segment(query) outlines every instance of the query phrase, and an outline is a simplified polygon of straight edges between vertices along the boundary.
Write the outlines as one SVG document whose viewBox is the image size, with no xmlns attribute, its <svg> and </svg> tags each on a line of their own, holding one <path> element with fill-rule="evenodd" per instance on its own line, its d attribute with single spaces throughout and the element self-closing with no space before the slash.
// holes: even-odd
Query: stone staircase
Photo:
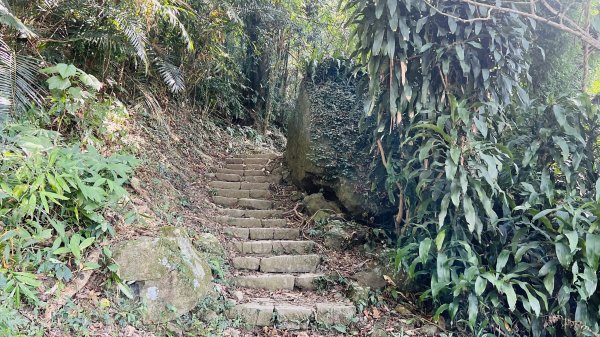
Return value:
<svg viewBox="0 0 600 337">
<path fill-rule="evenodd" d="M 348 324 L 355 314 L 355 308 L 351 303 L 327 301 L 316 296 L 314 280 L 324 275 L 319 271 L 321 256 L 314 253 L 315 242 L 302 239 L 299 228 L 291 228 L 283 215 L 283 211 L 277 208 L 271 197 L 270 185 L 281 183 L 281 176 L 268 174 L 267 165 L 278 156 L 270 153 L 238 156 L 226 159 L 225 167 L 216 169 L 215 180 L 209 183 L 213 193 L 213 202 L 221 207 L 217 221 L 223 225 L 223 233 L 231 239 L 228 243 L 234 253 L 231 260 L 234 276 L 231 281 L 232 285 L 240 289 L 262 289 L 261 297 L 249 297 L 238 303 L 227 313 L 230 319 L 240 318 L 249 326 L 276 326 L 283 329 L 296 330 L 307 329 L 315 324 L 324 327 L 340 324 Z M 280 291 L 301 292 L 299 296 L 281 296 Z"/>
</svg>

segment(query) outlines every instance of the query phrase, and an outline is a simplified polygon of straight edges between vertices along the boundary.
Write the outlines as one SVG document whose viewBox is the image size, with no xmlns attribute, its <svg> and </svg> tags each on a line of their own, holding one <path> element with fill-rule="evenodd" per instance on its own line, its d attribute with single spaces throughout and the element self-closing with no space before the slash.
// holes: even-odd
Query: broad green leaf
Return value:
<svg viewBox="0 0 600 337">
<path fill-rule="evenodd" d="M 89 74 L 81 73 L 79 77 L 79 78 L 81 82 L 82 83 L 88 87 L 92 88 L 97 91 L 100 91 L 102 87 L 102 83 L 95 77 L 94 76 Z"/>
<path fill-rule="evenodd" d="M 438 229 L 443 227 L 447 213 L 450 201 L 450 194 L 446 194 L 443 198 L 441 204 L 441 208 L 440 213 L 438 219 Z"/>
<path fill-rule="evenodd" d="M 472 293 L 470 293 L 468 299 L 468 308 L 469 326 L 474 327 L 477 320 L 477 318 L 479 311 L 478 305 L 479 303 L 477 296 Z"/>
<path fill-rule="evenodd" d="M 572 255 L 568 246 L 561 242 L 557 242 L 556 244 L 555 242 L 555 248 L 558 259 L 560 263 L 563 267 L 567 268 L 571 265 L 573 256 Z"/>
<path fill-rule="evenodd" d="M 424 265 L 428 262 L 429 252 L 432 244 L 432 240 L 429 238 L 427 238 L 422 241 L 421 242 L 419 246 L 419 257 L 421 261 L 422 264 Z"/>
<path fill-rule="evenodd" d="M 69 79 L 64 79 L 57 75 L 55 75 L 46 80 L 47 83 L 50 90 L 65 90 L 71 86 L 71 83 Z"/>
<path fill-rule="evenodd" d="M 578 244 L 579 238 L 577 231 L 568 231 L 564 233 L 568 240 L 571 253 L 574 253 L 576 249 Z"/>
<path fill-rule="evenodd" d="M 481 296 L 484 292 L 487 285 L 487 280 L 484 278 L 480 276 L 478 276 L 475 283 L 475 293 L 477 296 Z"/>
<path fill-rule="evenodd" d="M 555 271 L 552 271 L 545 276 L 543 280 L 544 285 L 549 294 L 552 295 L 554 290 L 555 280 Z"/>
<path fill-rule="evenodd" d="M 505 284 L 502 289 L 502 290 L 505 294 L 506 295 L 510 310 L 513 311 L 516 309 L 517 296 L 512 285 L 513 284 Z"/>
<path fill-rule="evenodd" d="M 477 224 L 477 220 L 476 218 L 477 216 L 474 209 L 471 198 L 469 196 L 465 195 L 463 198 L 463 209 L 465 214 L 465 218 L 467 222 L 469 231 L 472 233 L 475 231 Z"/>
<path fill-rule="evenodd" d="M 598 270 L 600 259 L 600 235 L 592 234 L 587 233 L 586 236 L 586 258 L 588 264 Z"/>
<path fill-rule="evenodd" d="M 497 259 L 496 264 L 496 272 L 502 272 L 502 270 L 506 265 L 510 256 L 510 252 L 507 250 L 502 250 Z"/>
<path fill-rule="evenodd" d="M 441 230 L 437 235 L 435 240 L 436 246 L 438 251 L 441 251 L 443 246 L 444 241 L 446 234 L 445 230 Z"/>
<path fill-rule="evenodd" d="M 385 31 L 383 27 L 378 27 L 376 31 L 372 49 L 373 54 L 375 55 L 379 55 L 380 53 L 381 47 L 383 42 Z"/>
</svg>

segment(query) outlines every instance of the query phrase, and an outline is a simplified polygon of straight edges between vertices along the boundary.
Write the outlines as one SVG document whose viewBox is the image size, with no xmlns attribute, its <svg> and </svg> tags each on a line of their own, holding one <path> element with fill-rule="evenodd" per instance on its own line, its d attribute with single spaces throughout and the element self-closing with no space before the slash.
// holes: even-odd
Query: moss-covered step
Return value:
<svg viewBox="0 0 600 337">
<path fill-rule="evenodd" d="M 238 170 L 261 170 L 266 167 L 265 166 L 264 164 L 227 164 L 226 163 L 225 168 L 229 169 Z"/>
<path fill-rule="evenodd" d="M 245 169 L 240 170 L 236 170 L 224 168 L 217 168 L 215 173 L 231 174 L 235 174 L 241 176 L 266 176 L 267 172 L 263 170 L 243 170 Z"/>
<path fill-rule="evenodd" d="M 272 160 L 277 158 L 281 156 L 276 154 L 270 153 L 261 153 L 259 154 L 243 154 L 235 155 L 234 158 L 255 158 L 266 159 L 270 159 Z"/>
<path fill-rule="evenodd" d="M 280 218 L 283 216 L 283 212 L 280 210 L 253 210 L 233 209 L 228 208 L 224 209 L 220 209 L 219 212 L 225 216 L 240 218 L 244 217 L 247 218 L 270 219 L 276 218 Z"/>
<path fill-rule="evenodd" d="M 224 216 L 217 217 L 217 221 L 222 224 L 234 227 L 251 228 L 280 228 L 287 227 L 288 224 L 286 219 L 267 219 L 247 218 L 243 218 Z"/>
<path fill-rule="evenodd" d="M 240 253 L 245 254 L 273 254 L 277 255 L 294 254 L 304 254 L 312 252 L 315 246 L 315 241 L 283 240 L 265 240 L 263 241 L 238 241 L 232 242 L 232 246 Z"/>
<path fill-rule="evenodd" d="M 350 324 L 356 314 L 356 307 L 349 303 L 330 303 L 326 302 L 322 303 L 300 305 L 289 303 L 283 303 L 260 301 L 236 305 L 225 314 L 231 319 L 238 319 L 250 326 L 276 326 L 283 329 L 294 330 L 308 329 L 310 325 L 313 321 L 320 325 L 329 326 L 341 324 L 342 325 Z"/>
<path fill-rule="evenodd" d="M 267 158 L 226 158 L 226 164 L 234 164 L 255 165 L 266 165 L 271 160 Z"/>
<path fill-rule="evenodd" d="M 252 240 L 295 240 L 299 238 L 300 234 L 299 229 L 295 228 L 253 228 L 231 227 L 224 227 L 224 234 L 240 239 L 245 240 L 251 239 Z"/>
<path fill-rule="evenodd" d="M 233 207 L 237 207 L 245 209 L 268 210 L 273 208 L 273 202 L 269 200 L 262 199 L 240 198 L 236 198 L 217 196 L 213 196 L 213 201 L 217 204 L 222 206 Z"/>
<path fill-rule="evenodd" d="M 321 260 L 320 256 L 316 254 L 309 254 L 305 255 L 284 255 L 264 257 L 256 257 L 250 256 L 236 257 L 232 260 L 234 268 L 239 269 L 258 271 L 265 273 L 314 273 L 316 270 Z"/>
</svg>

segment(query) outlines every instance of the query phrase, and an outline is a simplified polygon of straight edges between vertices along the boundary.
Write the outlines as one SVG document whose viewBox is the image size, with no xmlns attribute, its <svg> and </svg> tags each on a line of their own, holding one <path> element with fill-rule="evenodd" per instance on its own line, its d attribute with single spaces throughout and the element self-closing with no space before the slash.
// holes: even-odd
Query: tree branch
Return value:
<svg viewBox="0 0 600 337">
<path fill-rule="evenodd" d="M 546 0 L 542 0 L 543 5 L 552 13 L 558 17 L 561 21 L 564 20 L 568 24 L 553 21 L 534 12 L 532 13 L 513 8 L 499 6 L 480 2 L 473 0 L 459 0 L 464 3 L 489 9 L 489 12 L 493 11 L 497 12 L 510 13 L 529 18 L 548 25 L 568 33 L 576 37 L 593 49 L 600 51 L 600 40 L 597 39 L 582 27 L 578 25 L 572 20 L 548 4 Z M 439 9 L 435 8 L 438 13 L 458 19 L 454 16 L 443 12 Z M 461 18 L 460 21 L 465 22 L 466 19 Z M 427 1 L 425 2 L 431 6 L 431 4 Z"/>
</svg>

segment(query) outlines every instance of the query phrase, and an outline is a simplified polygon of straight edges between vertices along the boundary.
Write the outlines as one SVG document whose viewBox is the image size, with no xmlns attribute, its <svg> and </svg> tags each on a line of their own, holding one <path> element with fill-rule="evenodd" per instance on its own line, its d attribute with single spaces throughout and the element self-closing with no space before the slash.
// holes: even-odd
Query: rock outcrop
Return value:
<svg viewBox="0 0 600 337">
<path fill-rule="evenodd" d="M 322 192 L 328 199 L 338 201 L 345 211 L 353 217 L 364 221 L 374 217 L 378 220 L 386 221 L 394 211 L 392 206 L 388 201 L 384 186 L 385 173 L 382 167 L 376 163 L 377 158 L 372 150 L 373 142 L 371 138 L 375 123 L 374 118 L 364 118 L 362 98 L 357 94 L 357 81 L 349 75 L 344 75 L 344 68 L 339 68 L 335 62 L 319 66 L 313 77 L 308 75 L 301 85 L 295 111 L 288 123 L 288 141 L 285 155 L 293 183 L 310 193 Z"/>
<path fill-rule="evenodd" d="M 132 287 L 147 306 L 146 319 L 153 322 L 164 322 L 172 320 L 190 311 L 211 291 L 212 283 L 211 269 L 193 246 L 191 240 L 183 230 L 170 227 L 162 228 L 160 237 L 143 237 L 118 243 L 113 249 L 115 260 L 119 266 L 120 277 L 128 283 L 132 283 Z"/>
</svg>

